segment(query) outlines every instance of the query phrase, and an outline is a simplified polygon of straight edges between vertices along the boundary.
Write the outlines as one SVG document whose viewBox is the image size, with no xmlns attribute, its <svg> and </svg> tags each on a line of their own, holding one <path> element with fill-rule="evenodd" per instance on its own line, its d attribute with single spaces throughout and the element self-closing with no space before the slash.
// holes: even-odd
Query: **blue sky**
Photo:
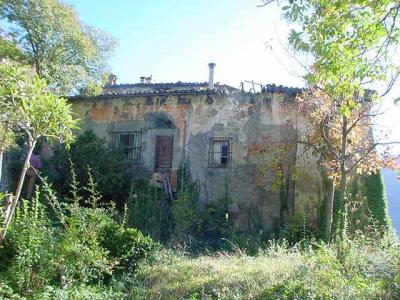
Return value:
<svg viewBox="0 0 400 300">
<path fill-rule="evenodd" d="M 65 2 L 74 6 L 82 20 L 87 24 L 101 28 L 116 38 L 118 42 L 115 54 L 110 63 L 113 71 L 119 78 L 119 83 L 134 83 L 139 81 L 139 77 L 153 75 L 153 82 L 198 81 L 208 81 L 208 62 L 216 62 L 215 80 L 238 87 L 241 81 L 250 80 L 264 84 L 273 83 L 291 86 L 302 86 L 301 71 L 291 55 L 285 50 L 287 45 L 286 39 L 289 29 L 287 24 L 282 20 L 280 10 L 276 7 L 269 6 L 258 9 L 261 0 L 162 0 L 145 1 L 133 0 L 100 1 L 96 0 L 66 0 Z M 393 92 L 386 97 L 384 105 L 386 112 L 379 120 L 379 129 L 391 130 L 392 140 L 400 141 L 400 107 L 393 107 L 393 98 L 400 95 L 400 84 L 397 84 Z M 395 151 L 400 154 L 400 147 Z"/>
<path fill-rule="evenodd" d="M 254 80 L 261 83 L 276 83 L 288 85 L 302 85 L 300 79 L 290 75 L 276 58 L 277 50 L 272 52 L 266 43 L 271 44 L 271 38 L 277 43 L 285 43 L 285 28 L 280 20 L 280 12 L 272 7 L 257 8 L 262 0 L 204 0 L 200 1 L 186 0 L 153 1 L 121 0 L 114 1 L 76 0 L 68 0 L 77 10 L 82 20 L 88 24 L 98 27 L 108 32 L 118 40 L 118 46 L 111 62 L 113 72 L 118 76 L 120 82 L 137 82 L 140 76 L 151 75 L 156 82 L 185 81 L 206 81 L 208 77 L 208 62 L 216 62 L 216 80 L 238 87 L 242 80 Z"/>
</svg>

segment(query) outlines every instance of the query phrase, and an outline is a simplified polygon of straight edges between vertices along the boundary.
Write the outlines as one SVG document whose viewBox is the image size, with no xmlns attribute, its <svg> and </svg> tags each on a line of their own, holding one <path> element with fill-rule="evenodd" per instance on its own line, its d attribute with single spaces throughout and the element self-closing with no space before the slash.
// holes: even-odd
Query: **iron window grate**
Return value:
<svg viewBox="0 0 400 300">
<path fill-rule="evenodd" d="M 230 168 L 232 165 L 232 138 L 211 138 L 209 148 L 209 155 L 208 164 L 209 168 Z"/>
<path fill-rule="evenodd" d="M 115 143 L 115 147 L 121 149 L 125 157 L 125 161 L 129 163 L 137 164 L 141 164 L 142 146 L 142 131 L 134 131 L 132 132 L 115 132 L 114 135 Z"/>
</svg>

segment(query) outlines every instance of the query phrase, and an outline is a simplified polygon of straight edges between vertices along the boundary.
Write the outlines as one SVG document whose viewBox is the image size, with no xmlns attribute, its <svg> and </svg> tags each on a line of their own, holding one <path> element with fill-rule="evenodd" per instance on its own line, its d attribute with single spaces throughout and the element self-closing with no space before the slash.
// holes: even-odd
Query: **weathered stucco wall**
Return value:
<svg viewBox="0 0 400 300">
<path fill-rule="evenodd" d="M 173 135 L 173 159 L 172 168 L 177 169 L 181 161 L 188 158 L 194 179 L 199 180 L 201 188 L 200 195 L 201 204 L 217 200 L 227 195 L 231 201 L 230 212 L 242 229 L 246 230 L 262 225 L 267 229 L 275 229 L 291 215 L 295 213 L 296 207 L 303 209 L 308 205 L 296 203 L 295 190 L 301 201 L 308 201 L 307 192 L 307 182 L 302 182 L 302 188 L 297 190 L 289 167 L 282 176 L 288 182 L 282 188 L 273 189 L 277 171 L 268 163 L 276 158 L 281 142 L 290 142 L 295 145 L 286 149 L 285 160 L 293 165 L 300 156 L 296 144 L 296 108 L 289 96 L 282 93 L 263 93 L 257 94 L 237 93 L 221 95 L 213 94 L 189 95 L 141 96 L 72 100 L 74 110 L 80 119 L 82 131 L 90 129 L 112 146 L 113 140 L 113 132 L 124 131 L 142 131 L 142 155 L 141 164 L 131 167 L 136 176 L 151 176 L 154 170 L 155 140 L 157 135 Z M 232 164 L 230 168 L 210 168 L 208 164 L 210 140 L 216 138 L 230 138 L 232 142 Z"/>
</svg>

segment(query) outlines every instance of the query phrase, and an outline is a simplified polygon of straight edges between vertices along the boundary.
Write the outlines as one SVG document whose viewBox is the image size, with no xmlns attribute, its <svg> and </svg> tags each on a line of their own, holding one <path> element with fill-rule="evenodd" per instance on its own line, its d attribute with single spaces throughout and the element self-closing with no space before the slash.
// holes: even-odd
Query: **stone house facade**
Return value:
<svg viewBox="0 0 400 300">
<path fill-rule="evenodd" d="M 182 162 L 189 160 L 192 177 L 198 181 L 200 186 L 200 204 L 215 201 L 227 195 L 230 201 L 229 214 L 243 230 L 249 230 L 261 224 L 266 230 L 274 230 L 283 222 L 298 214 L 307 214 L 312 220 L 316 218 L 316 204 L 321 196 L 321 182 L 319 169 L 315 158 L 304 152 L 301 146 L 296 144 L 296 136 L 299 124 L 299 117 L 296 110 L 295 96 L 301 90 L 293 88 L 271 85 L 263 86 L 260 93 L 251 93 L 222 84 L 214 83 L 214 64 L 210 64 L 210 77 L 207 83 L 151 83 L 151 78 L 141 78 L 141 82 L 136 84 L 116 84 L 116 78 L 111 76 L 109 84 L 104 87 L 102 94 L 91 97 L 73 97 L 69 99 L 80 121 L 81 132 L 91 130 L 100 137 L 104 138 L 110 147 L 121 147 L 135 177 L 147 177 L 164 188 L 167 183 L 174 191 L 177 179 L 177 170 Z M 282 159 L 288 165 L 308 170 L 310 174 L 296 177 L 292 168 L 281 168 L 285 184 L 274 188 L 277 175 L 277 166 L 282 166 Z M 290 146 L 282 149 L 282 142 Z M 284 158 L 278 155 L 284 151 Z"/>
</svg>

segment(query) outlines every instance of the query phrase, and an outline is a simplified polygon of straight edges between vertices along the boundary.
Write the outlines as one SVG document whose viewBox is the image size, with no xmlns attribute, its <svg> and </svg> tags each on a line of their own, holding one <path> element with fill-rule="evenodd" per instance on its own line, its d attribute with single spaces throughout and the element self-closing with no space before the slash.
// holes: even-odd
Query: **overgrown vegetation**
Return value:
<svg viewBox="0 0 400 300">
<path fill-rule="evenodd" d="M 102 196 L 101 203 L 113 201 L 116 205 L 121 211 L 128 195 L 129 185 L 133 174 L 129 172 L 129 165 L 124 162 L 123 154 L 117 149 L 113 149 L 106 144 L 105 140 L 98 137 L 91 131 L 85 131 L 77 137 L 75 141 L 68 150 L 59 145 L 54 148 L 54 154 L 49 159 L 43 158 L 43 168 L 42 173 L 49 178 L 59 195 L 64 195 L 68 194 L 72 180 L 71 175 L 71 168 L 73 165 L 78 181 L 85 185 L 88 183 L 88 166 L 91 170 L 91 172 L 99 187 L 99 191 Z"/>
<path fill-rule="evenodd" d="M 90 168 L 92 175 L 96 180 L 101 197 L 100 203 L 115 203 L 118 210 L 122 211 L 125 202 L 129 193 L 129 187 L 133 174 L 129 170 L 129 165 L 124 162 L 124 156 L 119 150 L 108 147 L 104 139 L 99 138 L 91 131 L 86 131 L 76 137 L 75 142 L 67 149 L 61 144 L 54 145 L 51 150 L 52 156 L 41 155 L 42 168 L 40 173 L 47 178 L 58 195 L 67 195 L 70 190 L 70 184 L 72 183 L 71 168 L 73 167 L 78 181 L 85 185 L 88 183 L 88 168 Z M 8 153 L 10 160 L 8 168 L 11 179 L 10 186 L 14 188 L 18 179 L 21 168 L 23 164 L 23 158 L 27 151 L 24 139 L 19 135 L 16 139 L 15 146 Z M 40 153 L 43 141 L 40 140 L 36 147 L 36 151 Z"/>
<path fill-rule="evenodd" d="M 289 247 L 284 240 L 269 243 L 268 247 L 254 256 L 248 256 L 239 251 L 235 254 L 218 253 L 192 258 L 182 253 L 172 252 L 159 252 L 155 261 L 144 264 L 138 270 L 137 283 L 131 293 L 130 299 L 294 299 L 396 299 L 400 296 L 398 287 L 400 278 L 398 275 L 400 258 L 399 246 L 386 239 L 374 241 L 370 239 L 362 238 L 340 244 L 329 245 L 305 241 L 301 244 Z"/>
<path fill-rule="evenodd" d="M 171 235 L 173 226 L 172 207 L 172 202 L 170 196 L 163 190 L 154 186 L 148 179 L 139 179 L 134 181 L 133 181 L 127 204 L 128 210 L 128 216 L 127 221 L 129 226 L 137 228 L 147 234 L 151 235 L 152 237 L 164 242 L 168 241 Z"/>
<path fill-rule="evenodd" d="M 375 174 L 372 174 L 365 177 L 364 182 L 365 186 L 365 190 L 364 194 L 367 200 L 367 204 L 370 212 L 374 220 L 381 226 L 387 227 L 391 225 L 390 218 L 388 212 L 388 204 L 386 194 L 385 186 L 383 177 L 380 171 Z"/>
<path fill-rule="evenodd" d="M 32 202 L 22 201 L 5 243 L 0 250 L 0 276 L 6 279 L 0 287 L 0 296 L 5 298 L 54 299 L 58 297 L 84 299 L 201 299 L 205 297 L 220 299 L 363 299 L 380 297 L 387 300 L 397 296 L 399 280 L 394 274 L 398 271 L 396 263 L 400 262 L 398 245 L 387 237 L 387 228 L 377 221 L 379 208 L 356 204 L 350 209 L 347 239 L 327 245 L 317 241 L 322 236 L 304 215 L 298 215 L 273 235 L 261 230 L 245 233 L 236 228 L 228 214 L 229 195 L 201 206 L 199 202 L 199 184 L 191 178 L 189 160 L 178 169 L 178 185 L 173 197 L 147 179 L 138 179 L 133 181 L 125 209 L 116 210 L 111 202 L 106 202 L 97 187 L 103 175 L 101 155 L 108 151 L 110 155 L 119 155 L 106 149 L 103 141 L 88 132 L 77 138 L 77 143 L 68 151 L 57 149 L 51 161 L 44 163 L 57 166 L 56 161 L 61 163 L 57 171 L 63 178 L 48 173 L 62 190 L 53 191 L 45 179 Z M 372 197 L 371 202 L 384 204 L 382 182 L 376 176 L 364 179 L 369 183 L 368 189 L 362 180 L 355 181 L 351 190 L 355 203 L 366 204 L 365 196 Z M 67 164 L 68 156 L 76 160 L 72 169 Z M 165 244 L 160 246 L 147 235 Z M 98 169 L 90 169 L 93 162 Z M 118 176 L 121 169 L 113 169 Z M 78 178 L 83 181 L 82 187 L 78 183 Z M 68 168 L 72 173 L 65 176 Z M 74 172 L 75 167 L 83 173 Z"/>
<path fill-rule="evenodd" d="M 97 297 L 101 299 L 101 295 L 120 299 L 120 294 L 111 292 L 110 283 L 120 276 L 134 272 L 139 262 L 157 248 L 157 244 L 134 228 L 126 228 L 123 223 L 119 223 L 115 221 L 116 210 L 111 206 L 103 206 L 98 203 L 100 199 L 95 184 L 90 184 L 84 188 L 88 197 L 82 197 L 82 188 L 79 188 L 74 175 L 70 197 L 60 200 L 45 180 L 42 187 L 31 201 L 23 201 L 18 208 L 16 216 L 0 252 L 1 259 L 0 270 L 0 277 L 4 279 L 0 286 L 0 297 L 9 297 L 14 293 L 29 299 L 36 298 L 41 299 L 46 298 L 53 299 L 50 295 L 64 294 L 69 297 L 81 291 L 88 295 L 99 293 Z"/>
<path fill-rule="evenodd" d="M 228 208 L 229 200 L 228 196 L 209 203 L 202 208 L 198 202 L 199 190 L 199 184 L 191 179 L 189 161 L 182 163 L 178 171 L 179 180 L 177 190 L 172 197 L 162 189 L 153 185 L 151 181 L 144 179 L 134 180 L 131 187 L 131 191 L 127 202 L 128 210 L 128 225 L 139 229 L 145 233 L 163 242 L 170 242 L 182 245 L 192 251 L 208 248 L 219 249 L 224 242 L 223 240 L 230 238 L 235 229 L 228 216 Z"/>
<path fill-rule="evenodd" d="M 186 220 L 176 222 L 172 238 L 187 246 L 182 250 L 191 250 L 194 245 L 190 237 L 203 241 L 216 241 L 228 236 L 231 240 L 219 244 L 219 249 L 225 245 L 225 252 L 204 252 L 198 256 L 160 246 L 134 228 L 127 228 L 129 214 L 116 219 L 116 210 L 111 205 L 101 205 L 95 182 L 89 173 L 89 184 L 84 188 L 79 187 L 74 172 L 69 196 L 60 200 L 45 180 L 32 201 L 21 202 L 5 242 L 0 251 L 0 277 L 4 278 L 0 284 L 0 297 L 8 299 L 235 299 L 395 299 L 399 297 L 400 248 L 397 242 L 388 234 L 382 234 L 379 228 L 370 227 L 368 232 L 346 240 L 328 244 L 315 241 L 309 235 L 294 244 L 283 238 L 278 240 L 252 239 L 253 244 L 240 243 L 240 236 L 234 234 L 228 222 L 219 223 L 225 218 L 223 201 L 218 205 L 209 206 L 203 214 L 193 215 L 197 208 L 193 205 L 187 192 L 181 192 L 172 210 L 175 218 L 179 216 L 194 216 L 193 223 Z M 255 250 L 251 256 L 247 253 L 253 246 Z M 201 244 L 208 247 L 211 243 Z"/>
</svg>

